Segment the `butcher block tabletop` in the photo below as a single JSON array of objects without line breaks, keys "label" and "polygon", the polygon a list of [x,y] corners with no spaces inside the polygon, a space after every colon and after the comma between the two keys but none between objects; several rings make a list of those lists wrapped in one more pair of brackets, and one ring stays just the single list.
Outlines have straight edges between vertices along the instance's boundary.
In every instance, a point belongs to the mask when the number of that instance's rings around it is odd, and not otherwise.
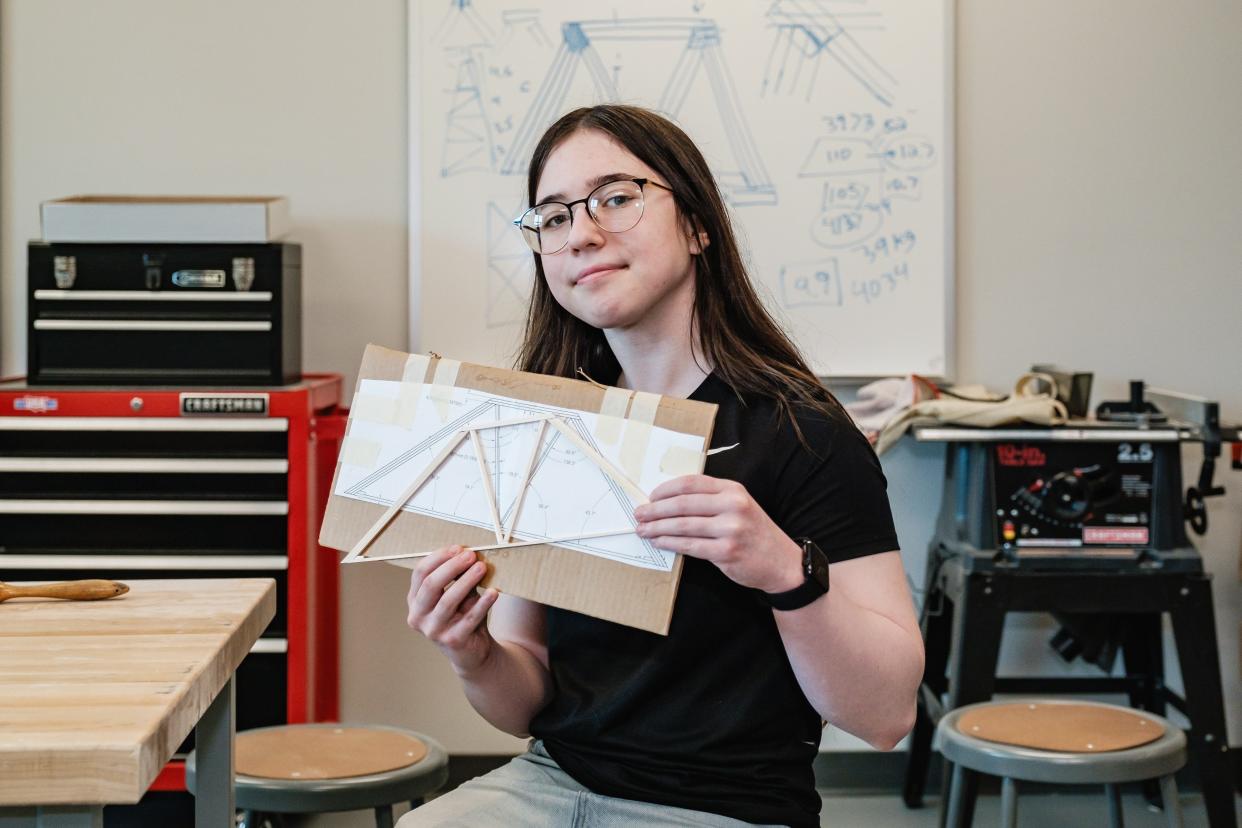
[{"label": "butcher block tabletop", "polygon": [[233,579],[130,580],[127,595],[96,601],[14,598],[0,604],[0,805],[113,803],[136,803],[230,678],[272,618],[276,607],[275,582],[270,579]]}]

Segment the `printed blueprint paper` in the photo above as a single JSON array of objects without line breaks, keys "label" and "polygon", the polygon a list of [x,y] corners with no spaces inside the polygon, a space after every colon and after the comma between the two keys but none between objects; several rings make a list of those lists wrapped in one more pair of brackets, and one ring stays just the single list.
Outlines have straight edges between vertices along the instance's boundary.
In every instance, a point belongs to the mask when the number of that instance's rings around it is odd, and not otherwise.
[{"label": "printed blueprint paper", "polygon": [[[703,437],[568,408],[545,405],[464,388],[363,379],[356,402],[389,403],[386,410],[403,412],[400,417],[352,418],[348,439],[379,447],[366,466],[350,464],[343,456],[334,494],[390,507],[461,428],[542,415],[556,415],[646,492],[686,471],[678,467],[662,469],[662,457],[698,455],[704,450]],[[513,535],[513,541],[554,538],[633,528],[635,503],[621,486],[559,432],[546,427]],[[465,439],[402,509],[490,530],[494,526],[473,442]],[[541,423],[535,422],[478,431],[502,526],[508,528]],[[669,571],[675,556],[628,532],[614,536],[559,542],[555,545],[641,567]],[[627,469],[623,458],[645,442],[640,464]]]}]

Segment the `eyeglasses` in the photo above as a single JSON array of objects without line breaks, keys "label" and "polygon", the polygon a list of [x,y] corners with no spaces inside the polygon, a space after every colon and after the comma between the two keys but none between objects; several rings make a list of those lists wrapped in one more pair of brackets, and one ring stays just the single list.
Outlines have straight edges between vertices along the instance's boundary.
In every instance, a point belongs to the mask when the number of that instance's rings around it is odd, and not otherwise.
[{"label": "eyeglasses", "polygon": [[573,222],[573,208],[579,204],[585,204],[588,215],[604,231],[618,233],[632,229],[640,220],[644,211],[644,186],[650,184],[672,192],[671,188],[658,182],[643,178],[613,180],[596,188],[584,198],[567,203],[551,201],[536,205],[512,222],[522,231],[523,238],[533,251],[542,255],[556,254],[567,246]]}]

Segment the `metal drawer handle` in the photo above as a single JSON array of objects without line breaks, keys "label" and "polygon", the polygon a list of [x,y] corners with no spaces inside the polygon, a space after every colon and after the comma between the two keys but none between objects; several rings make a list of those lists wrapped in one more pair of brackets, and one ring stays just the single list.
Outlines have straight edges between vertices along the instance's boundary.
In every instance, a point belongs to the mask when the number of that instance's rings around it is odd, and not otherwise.
[{"label": "metal drawer handle", "polygon": [[288,648],[288,643],[286,639],[280,638],[260,638],[255,643],[250,650],[250,653],[257,654],[283,654],[287,652]]},{"label": "metal drawer handle", "polygon": [[284,516],[288,511],[288,504],[284,501],[202,501],[122,500],[0,499],[0,514],[83,514],[106,515],[230,515]]},{"label": "metal drawer handle", "polygon": [[32,458],[0,457],[0,472],[98,473],[154,473],[283,474],[288,472],[288,461],[283,459],[261,460],[191,458],[181,459],[73,458],[36,457]]},{"label": "metal drawer handle", "polygon": [[197,555],[190,553],[179,555],[106,555],[18,554],[0,553],[0,568],[8,570],[76,570],[93,573],[127,571],[283,571],[288,569],[288,557],[280,555]]},{"label": "metal drawer handle", "polygon": [[288,420],[284,418],[242,417],[147,417],[59,417],[26,416],[22,417],[0,417],[0,431],[65,431],[98,432],[288,432]]},{"label": "metal drawer handle", "polygon": [[226,293],[211,293],[203,291],[187,292],[149,291],[113,291],[65,290],[38,289],[34,291],[34,300],[61,301],[101,301],[200,302],[271,302],[274,293],[267,291],[259,291],[251,293],[230,292]]},{"label": "metal drawer handle", "polygon": [[84,331],[182,331],[239,332],[244,331],[267,332],[272,330],[271,321],[210,321],[188,320],[179,321],[169,320],[58,320],[35,320],[33,326],[35,330]]}]

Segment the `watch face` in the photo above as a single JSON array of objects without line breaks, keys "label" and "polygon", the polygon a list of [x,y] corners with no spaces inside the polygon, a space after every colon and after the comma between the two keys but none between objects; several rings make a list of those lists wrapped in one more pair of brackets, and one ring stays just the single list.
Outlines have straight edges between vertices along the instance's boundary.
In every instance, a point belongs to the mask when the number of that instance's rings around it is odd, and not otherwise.
[{"label": "watch face", "polygon": [[816,582],[827,589],[829,582],[829,564],[826,556],[813,541],[805,540],[804,545],[804,557],[803,562],[806,579]]}]

